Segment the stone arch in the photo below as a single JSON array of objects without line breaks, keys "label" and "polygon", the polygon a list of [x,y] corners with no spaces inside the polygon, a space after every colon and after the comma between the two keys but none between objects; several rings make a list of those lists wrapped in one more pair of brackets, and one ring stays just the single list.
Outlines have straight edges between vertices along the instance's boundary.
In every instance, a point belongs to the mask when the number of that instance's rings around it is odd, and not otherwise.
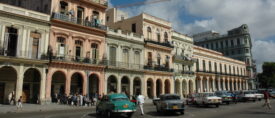
[{"label": "stone arch", "polygon": [[71,80],[70,83],[71,81],[70,90],[70,94],[84,94],[84,88],[83,90],[84,86],[84,78],[85,78],[81,72],[75,72],[73,73],[72,74],[70,80]]},{"label": "stone arch", "polygon": [[116,76],[112,75],[110,75],[107,80],[107,93],[114,93],[118,92],[117,89],[118,85],[116,84],[118,84],[118,80]]},{"label": "stone arch", "polygon": [[2,66],[0,69],[0,104],[5,104],[9,103],[9,102],[8,98],[9,94],[13,92],[15,96],[16,94],[16,87],[18,75],[16,69],[14,67],[8,66]]},{"label": "stone arch", "polygon": [[133,81],[133,95],[143,94],[142,93],[143,89],[142,88],[142,79],[141,81],[140,77],[135,77]]},{"label": "stone arch", "polygon": [[169,79],[166,79],[165,82],[165,94],[170,94],[171,92],[171,83]]},{"label": "stone arch", "polygon": [[123,76],[121,79],[121,92],[127,94],[125,95],[130,95],[130,78],[127,76]]},{"label": "stone arch", "polygon": [[146,90],[147,88],[147,95],[149,98],[153,98],[154,96],[154,82],[152,78],[148,78],[150,79],[147,79],[146,83],[147,87]]},{"label": "stone arch", "polygon": [[23,84],[22,97],[22,101],[26,103],[34,103],[38,104],[39,102],[40,88],[41,78],[41,74],[39,70],[35,68],[31,68],[27,69],[24,73]]},{"label": "stone arch", "polygon": [[88,87],[89,93],[88,91],[89,96],[91,96],[95,97],[96,93],[98,95],[99,94],[100,80],[99,75],[95,73],[93,73],[89,75],[88,82]]},{"label": "stone arch", "polygon": [[158,98],[160,94],[162,94],[163,89],[162,91],[163,85],[162,80],[161,79],[157,79],[156,82],[156,94]]}]

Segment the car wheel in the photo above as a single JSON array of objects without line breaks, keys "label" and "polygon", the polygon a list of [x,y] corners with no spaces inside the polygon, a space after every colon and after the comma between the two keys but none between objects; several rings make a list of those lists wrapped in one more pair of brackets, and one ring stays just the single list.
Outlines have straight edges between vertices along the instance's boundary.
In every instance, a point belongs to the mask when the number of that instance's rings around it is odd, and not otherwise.
[{"label": "car wheel", "polygon": [[219,106],[219,104],[216,104],[217,109]]},{"label": "car wheel", "polygon": [[107,111],[107,117],[110,118],[112,117],[112,112],[111,111]]}]

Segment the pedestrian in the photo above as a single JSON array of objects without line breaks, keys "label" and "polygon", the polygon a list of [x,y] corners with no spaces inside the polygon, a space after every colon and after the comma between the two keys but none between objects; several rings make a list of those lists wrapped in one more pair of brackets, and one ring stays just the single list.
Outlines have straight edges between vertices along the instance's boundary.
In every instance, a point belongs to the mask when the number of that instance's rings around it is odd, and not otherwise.
[{"label": "pedestrian", "polygon": [[144,115],[143,106],[145,99],[145,97],[143,95],[139,94],[138,98],[137,96],[137,101],[140,109],[141,111],[141,115]]},{"label": "pedestrian", "polygon": [[270,103],[270,97],[268,91],[269,90],[265,90],[264,92],[264,96],[265,102],[263,106],[264,108],[266,106],[270,109],[272,109]]},{"label": "pedestrian", "polygon": [[12,91],[8,96],[9,104],[12,105]]},{"label": "pedestrian", "polygon": [[22,104],[22,97],[21,95],[17,102],[17,110],[20,109],[22,110],[23,105]]},{"label": "pedestrian", "polygon": [[81,93],[79,96],[79,106],[83,106],[83,95]]}]

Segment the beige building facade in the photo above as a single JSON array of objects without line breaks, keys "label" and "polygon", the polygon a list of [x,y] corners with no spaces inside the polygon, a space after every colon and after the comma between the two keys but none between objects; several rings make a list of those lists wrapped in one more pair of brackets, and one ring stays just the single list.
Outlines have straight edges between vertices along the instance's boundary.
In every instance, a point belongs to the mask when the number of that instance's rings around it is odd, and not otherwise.
[{"label": "beige building facade", "polygon": [[175,93],[182,96],[182,97],[186,97],[189,94],[195,93],[196,92],[195,79],[195,69],[194,67],[195,61],[193,58],[193,40],[192,38],[177,32],[173,31],[172,39],[174,48],[172,52],[173,58],[173,63],[174,75],[173,75],[175,83]]},{"label": "beige building facade", "polygon": [[223,54],[219,52],[196,46],[194,46],[194,58],[196,58],[197,59],[195,69],[196,67],[196,85],[197,89],[196,89],[198,93],[203,92],[211,92],[223,90],[232,91],[243,90],[247,90],[248,88],[248,77],[246,71],[246,67],[245,62],[240,61],[236,60],[223,56]]},{"label": "beige building facade", "polygon": [[50,15],[29,10],[5,4],[0,3],[0,68],[0,103],[8,103],[8,95],[14,91],[16,101],[21,95],[23,98],[23,102],[28,103],[43,103],[45,99],[46,71],[48,62],[46,58],[48,46],[49,33],[50,25],[49,21],[50,19]]}]

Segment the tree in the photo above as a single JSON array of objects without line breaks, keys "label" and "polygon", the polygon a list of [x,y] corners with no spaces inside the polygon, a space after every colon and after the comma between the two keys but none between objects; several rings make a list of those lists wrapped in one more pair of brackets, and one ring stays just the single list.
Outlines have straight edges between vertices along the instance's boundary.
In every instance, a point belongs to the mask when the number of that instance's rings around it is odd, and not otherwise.
[{"label": "tree", "polygon": [[258,75],[260,86],[262,88],[269,88],[273,87],[274,89],[275,85],[275,62],[265,62],[262,66],[262,68],[263,72],[259,74]]}]

